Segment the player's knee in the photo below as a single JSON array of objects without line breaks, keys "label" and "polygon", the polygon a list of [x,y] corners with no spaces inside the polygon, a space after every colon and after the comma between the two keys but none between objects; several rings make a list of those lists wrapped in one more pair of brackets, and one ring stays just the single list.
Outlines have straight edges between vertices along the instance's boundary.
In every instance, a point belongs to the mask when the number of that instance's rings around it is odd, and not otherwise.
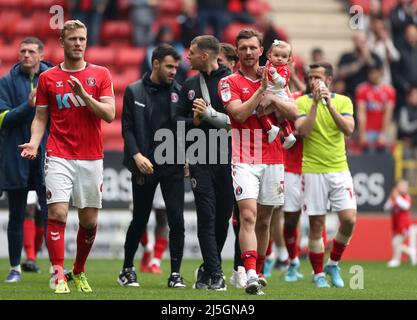
[{"label": "player's knee", "polygon": [[254,226],[256,223],[256,218],[254,213],[250,211],[242,211],[240,215],[240,219],[241,229],[242,227],[244,228],[247,226]]},{"label": "player's knee", "polygon": [[66,222],[67,216],[67,209],[61,206],[57,205],[55,206],[50,206],[48,210],[48,219],[54,220],[62,222]]},{"label": "player's knee", "polygon": [[314,220],[310,220],[310,235],[315,236],[320,236],[322,233],[324,229],[324,223],[322,220],[318,219],[312,219]]}]

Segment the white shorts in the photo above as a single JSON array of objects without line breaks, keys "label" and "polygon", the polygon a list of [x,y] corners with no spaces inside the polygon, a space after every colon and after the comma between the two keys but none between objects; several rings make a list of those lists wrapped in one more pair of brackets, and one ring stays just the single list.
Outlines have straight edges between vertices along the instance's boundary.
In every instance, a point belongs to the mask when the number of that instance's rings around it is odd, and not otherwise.
[{"label": "white shorts", "polygon": [[329,202],[332,211],[338,212],[349,209],[357,209],[356,200],[354,192],[352,176],[348,170],[343,172],[327,173],[305,173],[302,175],[303,195],[303,212],[305,212],[309,215],[321,215],[326,214]]},{"label": "white shorts", "polygon": [[301,174],[298,174],[290,172],[285,172],[284,175],[285,186],[284,191],[284,206],[283,208],[284,212],[297,212],[301,211],[301,201],[302,203],[301,194]]},{"label": "white shorts", "polygon": [[245,164],[240,163],[232,165],[232,174],[235,197],[237,201],[248,199],[256,199],[258,204],[276,206],[282,206],[284,202],[284,164]]},{"label": "white shorts", "polygon": [[27,199],[27,205],[33,205],[37,204],[38,199],[36,191],[31,190],[31,191],[28,192]]},{"label": "white shorts", "polygon": [[102,202],[103,166],[103,160],[72,160],[56,157],[47,157],[45,163],[45,176],[47,204],[62,202],[69,202],[71,195],[73,205],[80,209],[88,207],[95,208],[102,208]]},{"label": "white shorts", "polygon": [[153,208],[156,209],[160,209],[162,210],[166,208],[165,206],[165,202],[163,198],[161,189],[160,184],[158,184],[156,189],[153,201]]}]

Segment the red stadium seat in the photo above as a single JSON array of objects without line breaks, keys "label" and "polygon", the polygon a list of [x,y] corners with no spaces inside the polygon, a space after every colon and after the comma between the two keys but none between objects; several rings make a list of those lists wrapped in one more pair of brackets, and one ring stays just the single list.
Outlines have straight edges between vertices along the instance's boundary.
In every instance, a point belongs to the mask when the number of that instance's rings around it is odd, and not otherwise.
[{"label": "red stadium seat", "polygon": [[113,80],[115,94],[123,94],[127,86],[132,82],[130,79],[126,79],[123,75],[124,74],[116,74],[112,76]]},{"label": "red stadium seat", "polygon": [[252,25],[237,23],[231,23],[225,30],[223,36],[223,41],[229,43],[233,44],[235,43],[235,39],[238,34],[242,29],[247,28],[254,28],[254,26]]},{"label": "red stadium seat", "polygon": [[62,48],[59,49],[61,50],[56,50],[53,54],[52,61],[49,61],[55,65],[64,61],[64,52]]},{"label": "red stadium seat", "polygon": [[167,25],[171,27],[175,35],[175,40],[179,40],[181,36],[181,27],[177,20],[177,16],[160,16],[154,23],[152,27],[154,34],[157,34],[159,29],[163,25]]},{"label": "red stadium seat", "polygon": [[247,10],[252,16],[257,17],[258,17],[267,12],[271,10],[270,6],[268,2],[264,0],[259,0],[253,1],[253,0],[247,2]]},{"label": "red stadium seat", "polygon": [[46,8],[48,9],[54,5],[59,5],[63,7],[65,7],[66,0],[31,0],[31,5],[33,9],[40,8],[44,9]]},{"label": "red stadium seat", "polygon": [[138,68],[139,70],[139,65],[144,61],[146,54],[146,50],[145,48],[141,48],[123,47],[125,48],[120,48],[117,52],[117,58],[115,62],[116,66],[120,68],[124,68],[129,66]]},{"label": "red stadium seat", "polygon": [[10,64],[0,63],[0,77],[2,77],[7,73],[10,71],[13,66],[13,64]]},{"label": "red stadium seat", "polygon": [[10,64],[17,63],[19,54],[18,53],[18,47],[14,46],[5,46],[1,48],[0,53],[0,60],[1,64]]},{"label": "red stadium seat", "polygon": [[18,10],[1,10],[0,13],[0,34],[5,34],[9,27],[11,23],[14,23],[20,20],[22,16],[21,12]]},{"label": "red stadium seat", "polygon": [[14,8],[16,9],[21,7],[24,2],[24,0],[0,0],[0,7],[2,10]]},{"label": "red stadium seat", "polygon": [[182,10],[182,0],[162,0],[162,1],[159,6],[159,9],[162,14],[173,14],[178,15]]},{"label": "red stadium seat", "polygon": [[101,38],[103,43],[110,43],[113,39],[122,40],[120,39],[126,40],[130,40],[131,42],[132,36],[132,25],[129,19],[124,21],[110,21],[104,22],[101,31]]},{"label": "red stadium seat", "polygon": [[115,49],[112,47],[90,47],[89,49],[88,47],[85,56],[86,61],[90,62],[94,64],[105,66],[114,64],[116,53],[115,54]]},{"label": "red stadium seat", "polygon": [[35,20],[25,18],[27,19],[21,19],[10,24],[8,28],[7,27],[7,32],[10,38],[11,37],[20,36],[24,37],[30,35],[34,33],[37,27]]},{"label": "red stadium seat", "polygon": [[110,124],[107,123],[103,121],[102,122],[103,145],[105,151],[123,151],[123,145],[124,147],[121,131],[121,121],[120,119],[116,119]]}]

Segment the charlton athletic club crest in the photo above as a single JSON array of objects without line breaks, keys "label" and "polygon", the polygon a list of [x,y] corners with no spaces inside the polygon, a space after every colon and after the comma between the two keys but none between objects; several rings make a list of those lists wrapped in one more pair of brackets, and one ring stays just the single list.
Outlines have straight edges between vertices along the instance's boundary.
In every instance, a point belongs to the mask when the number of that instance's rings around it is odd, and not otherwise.
[{"label": "charlton athletic club crest", "polygon": [[171,102],[176,103],[178,102],[179,97],[177,93],[173,92],[171,94]]},{"label": "charlton athletic club crest", "polygon": [[91,87],[96,85],[96,79],[94,77],[90,77],[86,79],[86,84]]},{"label": "charlton athletic club crest", "polygon": [[195,96],[195,91],[193,90],[189,90],[187,96],[188,94],[188,99],[191,100],[193,100]]},{"label": "charlton athletic club crest", "polygon": [[242,187],[240,186],[238,186],[235,191],[236,195],[238,196],[242,194]]}]

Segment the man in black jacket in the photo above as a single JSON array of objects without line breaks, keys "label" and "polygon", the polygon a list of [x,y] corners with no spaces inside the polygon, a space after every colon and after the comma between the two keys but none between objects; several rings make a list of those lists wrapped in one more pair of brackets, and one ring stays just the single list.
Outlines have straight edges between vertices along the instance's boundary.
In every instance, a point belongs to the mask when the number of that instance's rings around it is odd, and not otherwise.
[{"label": "man in black jacket", "polygon": [[155,152],[161,142],[154,138],[156,132],[162,128],[175,133],[174,109],[173,105],[178,101],[180,86],[174,79],[180,62],[181,57],[173,47],[163,43],[152,52],[152,72],[144,75],[142,79],[129,85],[124,93],[122,120],[122,132],[125,144],[124,164],[132,173],[133,203],[133,218],[126,234],[124,264],[117,281],[122,286],[139,287],[134,267],[134,256],[137,250],[141,236],[145,232],[151,211],[156,187],[160,184],[167,211],[169,229],[169,243],[171,262],[171,275],[168,281],[168,288],[185,288],[180,272],[184,245],[184,220],[183,216],[184,200],[184,178],[182,165],[174,164],[162,164],[156,159]]},{"label": "man in black jacket", "polygon": [[[217,62],[220,50],[219,40],[212,36],[205,35],[196,37],[192,40],[188,58],[193,69],[200,71],[199,74],[186,80],[180,94],[177,109],[177,121],[185,121],[185,129],[190,130],[199,127],[201,135],[205,136],[206,145],[202,148],[198,148],[199,152],[205,149],[205,156],[198,155],[198,161],[190,161],[190,171],[191,183],[195,199],[198,224],[198,237],[204,262],[196,272],[196,282],[193,286],[197,289],[225,290],[226,286],[221,266],[221,254],[226,238],[233,205],[234,196],[231,172],[230,141],[226,129],[228,125],[228,118],[218,95],[218,84],[221,79],[231,74],[230,70]],[[213,141],[208,138],[220,128],[225,128],[219,131],[220,138]]]}]

